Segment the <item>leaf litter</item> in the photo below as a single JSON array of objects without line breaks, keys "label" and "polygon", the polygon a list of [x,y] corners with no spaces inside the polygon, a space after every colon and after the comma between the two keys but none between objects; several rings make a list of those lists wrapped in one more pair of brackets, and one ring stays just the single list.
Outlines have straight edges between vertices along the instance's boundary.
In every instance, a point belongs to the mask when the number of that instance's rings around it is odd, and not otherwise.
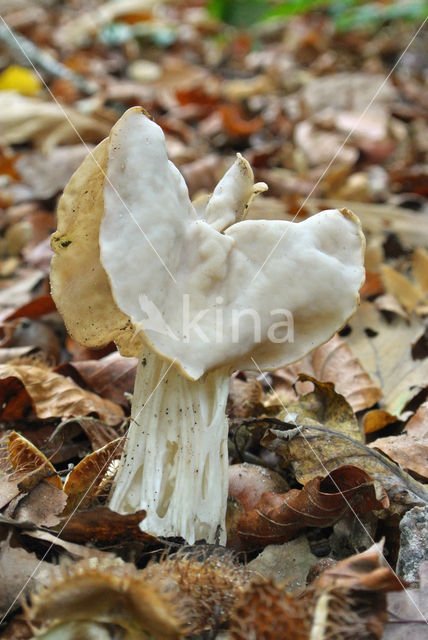
[{"label": "leaf litter", "polygon": [[[63,110],[53,100],[5,27],[1,29],[0,124],[0,550],[2,637],[9,638],[177,638],[380,638],[421,632],[424,578],[410,592],[384,593],[405,587],[391,571],[404,572],[399,556],[400,522],[405,514],[426,504],[428,476],[426,386],[428,378],[426,327],[428,284],[426,178],[426,106],[422,56],[424,34],[419,34],[407,55],[399,57],[416,29],[402,20],[339,31],[328,9],[268,22],[256,20],[248,26],[225,24],[206,10],[208,5],[222,6],[226,23],[239,18],[222,3],[129,1],[121,3],[96,1],[90,8],[78,0],[72,6],[0,2],[1,14]],[[120,356],[113,344],[101,352],[82,347],[70,339],[49,294],[49,235],[54,229],[57,198],[88,149],[105,137],[124,109],[141,103],[164,128],[170,157],[181,168],[193,198],[210,192],[238,150],[255,166],[255,180],[266,181],[270,190],[251,205],[248,218],[303,219],[322,209],[347,207],[359,214],[368,242],[366,261],[367,277],[360,308],[342,331],[301,361],[264,375],[237,371],[232,378],[228,406],[230,434],[229,550],[198,545],[189,549],[179,540],[157,539],[144,532],[144,511],[125,517],[105,507],[127,427],[136,360]],[[302,540],[297,553],[306,553],[299,578],[289,590],[279,577],[278,562],[287,564],[287,546]],[[277,550],[255,575],[245,560],[261,558],[274,540]],[[346,547],[360,553],[343,560],[334,541],[341,531],[348,537]],[[363,550],[384,534],[384,549]],[[390,80],[383,82],[397,59]]]}]

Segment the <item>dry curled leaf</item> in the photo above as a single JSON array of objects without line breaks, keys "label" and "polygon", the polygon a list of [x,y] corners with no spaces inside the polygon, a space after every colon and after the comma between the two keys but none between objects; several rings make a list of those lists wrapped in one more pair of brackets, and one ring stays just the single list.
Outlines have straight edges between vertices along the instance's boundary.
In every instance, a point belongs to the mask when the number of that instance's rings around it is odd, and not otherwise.
[{"label": "dry curled leaf", "polygon": [[[244,500],[242,515],[238,518],[228,536],[228,544],[238,549],[251,549],[274,543],[283,543],[293,538],[304,527],[322,527],[329,526],[346,514],[362,514],[374,509],[388,508],[389,502],[385,492],[377,498],[372,478],[364,471],[354,466],[341,466],[323,478],[319,476],[307,482],[302,490],[293,489],[284,494],[268,492],[263,493],[259,499]],[[239,498],[239,494],[232,491],[230,496]]]},{"label": "dry curled leaf", "polygon": [[16,522],[23,522],[30,523],[37,527],[54,527],[59,524],[60,520],[58,516],[62,513],[66,503],[67,497],[63,491],[43,481],[37,484],[31,491],[21,498],[18,504],[14,510],[13,517]]},{"label": "dry curled leaf", "polygon": [[262,440],[261,444],[279,455],[284,466],[292,466],[298,481],[304,484],[324,471],[332,471],[342,465],[354,465],[364,470],[382,484],[389,486],[392,480],[398,487],[405,488],[424,501],[428,501],[428,491],[423,485],[415,480],[387,458],[368,446],[341,433],[327,428],[313,425],[294,428],[288,430],[268,429]]},{"label": "dry curled leaf", "polygon": [[232,376],[230,384],[229,393],[226,412],[230,420],[249,418],[257,416],[264,412],[262,402],[262,389],[261,385],[256,378],[251,378],[244,380],[237,376]]},{"label": "dry curled leaf", "polygon": [[[38,365],[16,364],[9,363],[0,366],[0,395],[3,402],[1,412],[3,418],[12,419],[21,417],[32,407],[37,417],[41,418],[82,416],[94,413],[98,415],[105,423],[111,425],[117,424],[123,419],[123,411],[119,406],[108,400],[102,399],[93,393],[83,390],[71,380],[53,372],[49,368]],[[29,398],[31,402],[29,407]]]},{"label": "dry curled leaf", "polygon": [[381,267],[382,280],[386,292],[394,296],[402,306],[409,313],[413,312],[417,308],[419,304],[423,302],[425,297],[424,293],[414,284],[400,272],[386,264]]},{"label": "dry curled leaf", "polygon": [[370,444],[370,446],[379,450],[397,463],[404,469],[415,474],[426,481],[428,481],[428,401],[421,405],[416,413],[407,424],[404,434],[387,437],[380,437]]},{"label": "dry curled leaf", "polygon": [[154,542],[157,538],[142,531],[139,525],[143,521],[146,514],[144,510],[138,511],[133,514],[120,514],[109,509],[110,508],[100,506],[87,510],[78,511],[67,517],[61,526],[59,534],[63,539],[70,541],[79,543],[96,542],[101,542],[110,544],[129,541]]},{"label": "dry curled leaf", "polygon": [[76,371],[88,387],[101,396],[114,402],[120,405],[127,406],[128,404],[125,394],[133,392],[137,362],[137,358],[123,357],[117,350],[112,353],[97,360],[85,360],[62,364],[57,371],[64,375],[69,375],[75,379],[74,376]]},{"label": "dry curled leaf", "polygon": [[372,379],[378,384],[384,396],[380,401],[381,408],[395,416],[399,416],[408,402],[425,386],[428,378],[428,359],[422,360],[415,360],[412,356],[411,348],[424,333],[424,324],[416,317],[411,317],[408,321],[396,315],[389,322],[371,303],[363,302],[355,315],[349,322],[352,331],[345,339],[350,347]]},{"label": "dry curled leaf", "polygon": [[[334,382],[336,393],[343,395],[354,411],[365,409],[376,403],[382,395],[379,386],[374,383],[344,340],[336,334],[333,338],[313,351],[310,355],[293,364],[274,372],[275,388],[284,388],[288,391],[292,392],[292,386],[300,373],[307,374],[322,382]],[[299,387],[299,393],[305,392],[305,386]],[[276,382],[275,378],[279,378]]]},{"label": "dry curled leaf", "polygon": [[49,566],[47,562],[39,560],[35,553],[30,553],[21,547],[12,547],[8,538],[0,543],[0,616],[6,615],[9,608],[14,609],[19,607],[21,602],[17,595],[26,595],[30,590],[32,586],[30,579],[37,568],[38,581],[42,584],[47,584],[49,573]]},{"label": "dry curled leaf", "polygon": [[296,402],[290,404],[278,414],[278,419],[287,420],[300,425],[309,425],[313,424],[326,425],[359,441],[363,441],[363,435],[352,409],[344,397],[335,391],[334,383],[328,382],[321,382],[307,375],[299,374],[298,381],[312,383],[314,390],[310,393],[300,396]]},{"label": "dry curled leaf", "polygon": [[60,143],[75,142],[82,135],[86,141],[97,142],[108,134],[110,124],[80,112],[72,107],[63,108],[53,102],[47,102],[38,98],[26,97],[10,91],[0,93],[0,135],[3,143],[14,144],[32,141],[36,141],[43,150],[48,150]]}]

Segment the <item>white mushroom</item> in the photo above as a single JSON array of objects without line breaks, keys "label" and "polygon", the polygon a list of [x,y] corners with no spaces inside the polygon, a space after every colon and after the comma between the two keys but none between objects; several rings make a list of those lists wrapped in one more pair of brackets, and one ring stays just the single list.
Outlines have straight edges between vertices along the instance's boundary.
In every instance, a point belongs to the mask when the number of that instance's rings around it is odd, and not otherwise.
[{"label": "white mushroom", "polygon": [[[111,508],[123,513],[146,509],[144,529],[156,535],[181,536],[191,544],[197,539],[225,542],[225,520],[228,469],[226,404],[230,371],[239,368],[270,370],[299,359],[332,336],[354,312],[364,275],[363,262],[364,240],[358,220],[350,211],[328,210],[298,224],[282,221],[243,221],[250,200],[267,186],[253,183],[252,169],[240,155],[216,188],[211,198],[196,209],[190,201],[183,177],[167,157],[163,132],[139,107],[126,111],[96,152],[103,162],[88,161],[73,177],[60,203],[58,229],[51,242],[56,253],[53,263],[52,292],[71,332],[82,338],[82,327],[92,317],[94,326],[84,338],[88,346],[114,338],[123,353],[139,352],[139,361],[132,405],[132,421],[110,501]],[[72,270],[74,280],[87,277],[91,260],[99,281],[91,314],[87,308],[91,299],[85,282],[76,310],[64,302],[63,285]],[[79,203],[79,191],[97,205],[90,214]],[[91,244],[85,243],[85,219],[90,228]],[[79,253],[87,273],[76,262]],[[134,346],[129,332],[132,326],[135,338]]]}]

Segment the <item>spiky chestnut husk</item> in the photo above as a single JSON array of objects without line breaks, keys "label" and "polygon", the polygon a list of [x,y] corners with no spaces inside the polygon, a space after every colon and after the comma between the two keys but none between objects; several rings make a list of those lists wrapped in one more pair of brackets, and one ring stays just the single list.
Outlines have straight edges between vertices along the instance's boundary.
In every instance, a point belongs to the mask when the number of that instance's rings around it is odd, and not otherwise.
[{"label": "spiky chestnut husk", "polygon": [[311,616],[307,609],[305,602],[285,593],[282,587],[278,585],[272,580],[265,580],[261,579],[252,582],[248,589],[244,592],[235,607],[231,616],[230,627],[230,640],[309,640],[311,624]]},{"label": "spiky chestnut husk", "polygon": [[181,617],[186,620],[186,634],[196,634],[208,629],[219,628],[227,623],[236,602],[242,595],[253,574],[242,565],[237,564],[234,554],[222,548],[203,546],[181,551],[174,555],[163,559],[158,563],[150,565],[142,572],[146,580],[160,585],[161,590],[170,594],[177,606],[181,611]]},{"label": "spiky chestnut husk", "polygon": [[292,596],[286,593],[281,586],[272,581],[259,580],[251,583],[238,602],[231,615],[230,630],[230,640],[380,640],[383,635],[383,629],[386,618],[386,598],[384,593],[368,589],[351,589],[346,586],[333,586],[318,590],[311,586],[299,597]]},{"label": "spiky chestnut husk", "polygon": [[159,584],[151,583],[131,565],[125,564],[118,559],[105,559],[91,558],[74,564],[65,563],[53,569],[51,583],[32,594],[29,605],[25,606],[27,618],[39,637],[45,635],[56,629],[64,628],[64,633],[69,633],[70,624],[74,623],[101,624],[112,631],[116,628],[120,629],[123,637],[136,638],[155,638],[159,640],[178,640],[182,637],[183,622],[170,595],[162,591]]},{"label": "spiky chestnut husk", "polygon": [[342,587],[335,587],[321,592],[313,609],[313,624],[309,640],[356,640],[379,640],[383,637],[384,624],[386,620],[386,599],[385,594],[368,590],[353,590]]}]

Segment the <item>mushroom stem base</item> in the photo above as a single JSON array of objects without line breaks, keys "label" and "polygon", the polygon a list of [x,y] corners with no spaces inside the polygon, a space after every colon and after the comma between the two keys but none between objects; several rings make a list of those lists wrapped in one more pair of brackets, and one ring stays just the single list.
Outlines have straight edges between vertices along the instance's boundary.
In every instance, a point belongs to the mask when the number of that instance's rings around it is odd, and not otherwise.
[{"label": "mushroom stem base", "polygon": [[228,486],[228,453],[227,446],[228,424],[225,412],[229,385],[229,374],[226,368],[209,373],[203,380],[196,381],[188,380],[173,366],[152,352],[144,350],[139,356],[131,413],[131,424],[110,499],[110,508],[120,513],[132,513],[144,508],[148,514],[141,524],[142,530],[158,536],[180,536],[192,545],[198,539],[226,544],[225,518]]}]

